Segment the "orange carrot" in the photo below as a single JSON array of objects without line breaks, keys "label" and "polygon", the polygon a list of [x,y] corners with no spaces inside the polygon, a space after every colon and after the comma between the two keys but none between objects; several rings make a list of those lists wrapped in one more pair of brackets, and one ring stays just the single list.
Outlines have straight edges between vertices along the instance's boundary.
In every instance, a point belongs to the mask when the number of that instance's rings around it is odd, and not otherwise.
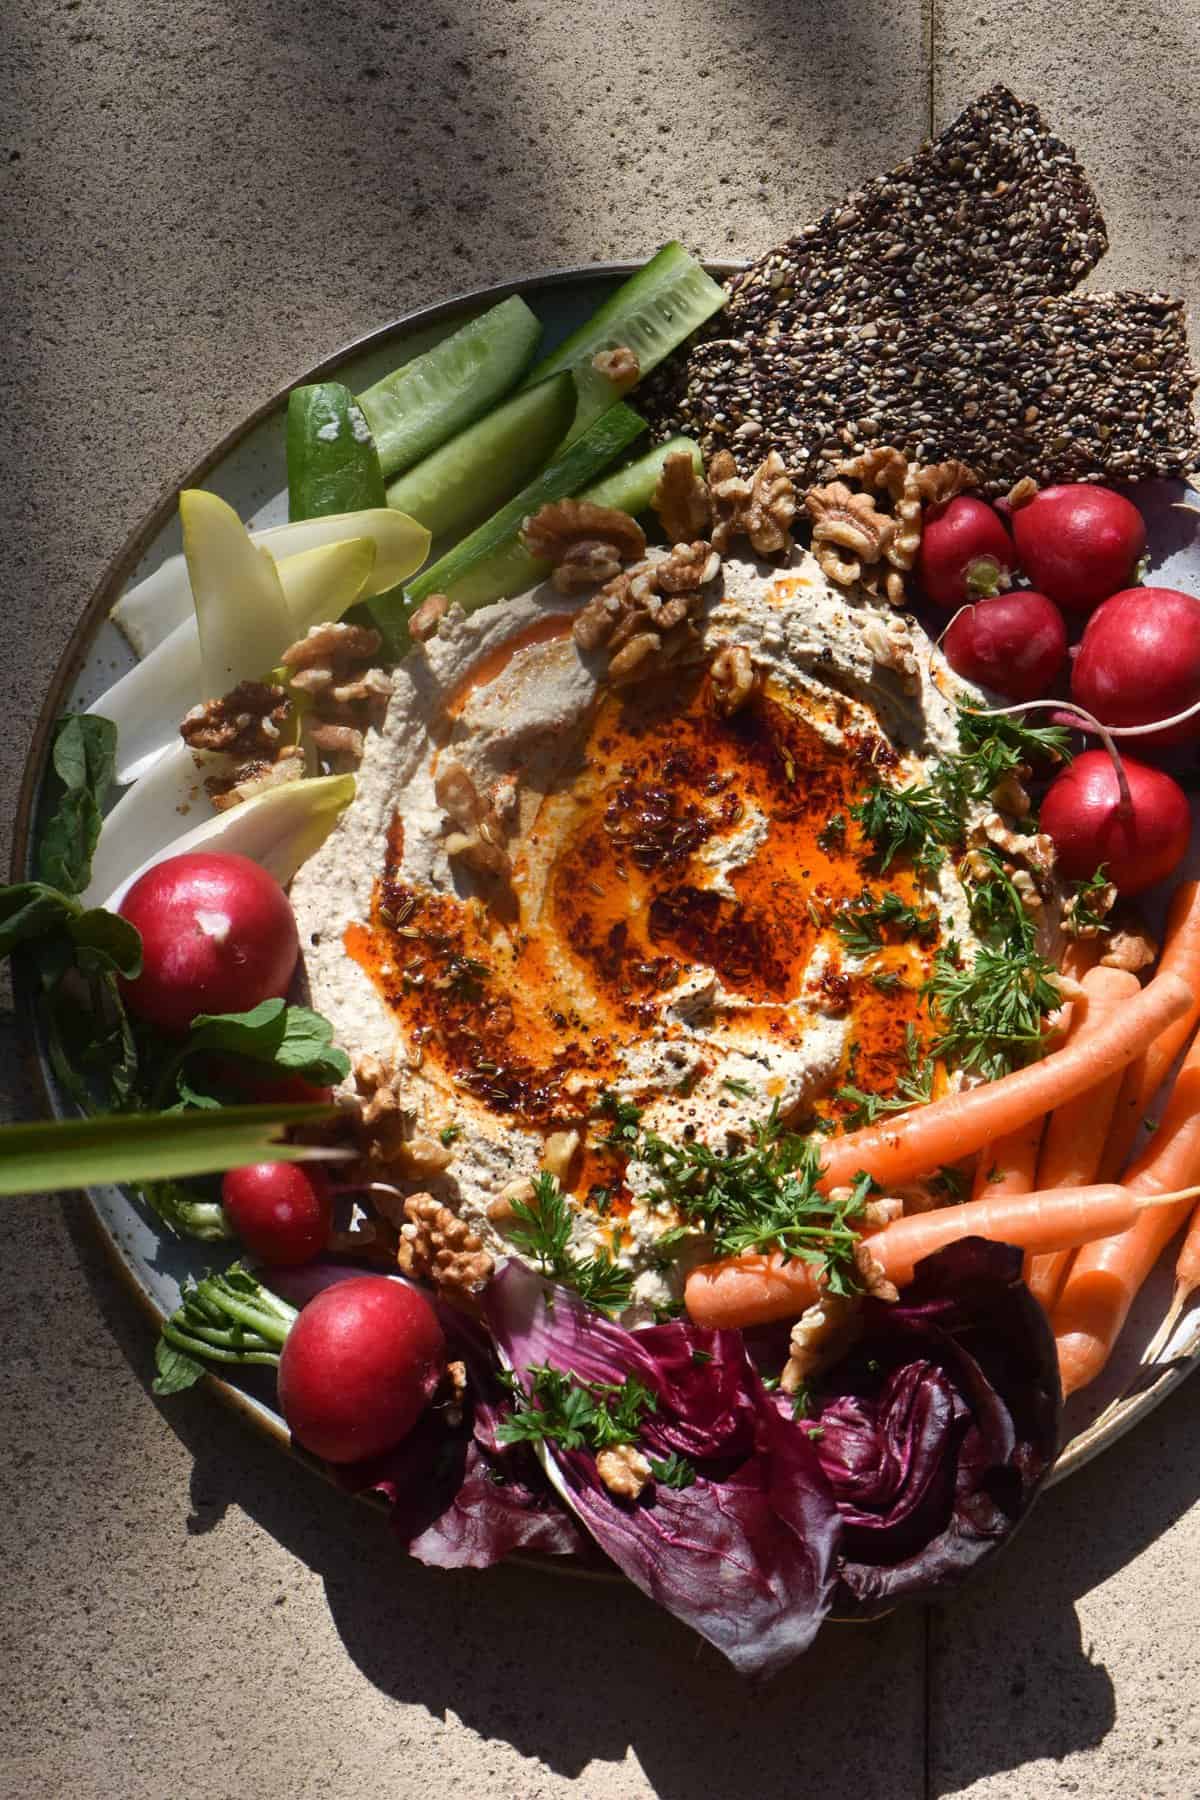
[{"label": "orange carrot", "polygon": [[[1164,1249],[1189,1216],[1189,1203],[1182,1200],[1145,1212],[1117,1236],[1090,1244],[1076,1256],[1052,1315],[1065,1394],[1069,1394],[1093,1381],[1104,1367],[1135,1298]],[[1153,1197],[1181,1188],[1200,1174],[1200,1035],[1188,1050],[1159,1128],[1130,1171],[1125,1185],[1133,1194]]]},{"label": "orange carrot", "polygon": [[[1118,1072],[1057,1109],[1048,1122],[1042,1144],[1035,1185],[1040,1189],[1080,1187],[1096,1180],[1122,1078]],[[1140,992],[1138,976],[1130,972],[1096,965],[1081,978],[1085,997],[1072,1012],[1071,1037],[1091,1035],[1120,1008]],[[1062,1285],[1072,1253],[1068,1248],[1033,1257],[1027,1272],[1027,1285],[1048,1313]]]},{"label": "orange carrot", "polygon": [[[864,1240],[887,1278],[900,1287],[912,1279],[916,1263],[946,1245],[974,1235],[1040,1252],[1080,1245],[1140,1222],[1142,1207],[1170,1211],[1200,1189],[1193,1187],[1167,1204],[1162,1194],[1135,1194],[1116,1184],[1100,1184],[962,1204],[899,1218]],[[819,1294],[813,1266],[776,1253],[745,1256],[703,1266],[688,1276],[685,1293],[687,1312],[694,1322],[708,1326],[746,1326],[799,1315]]]},{"label": "orange carrot", "polygon": [[1164,1029],[1125,1072],[1099,1174],[1105,1181],[1118,1179],[1127,1162],[1141,1122],[1176,1058],[1200,1022],[1200,881],[1185,881],[1174,890],[1168,911],[1160,970],[1178,973],[1193,989],[1193,1005]]},{"label": "orange carrot", "polygon": [[1098,963],[1101,947],[1098,939],[1067,938],[1064,944],[1060,958],[1061,973],[1079,981]]},{"label": "orange carrot", "polygon": [[823,1150],[821,1186],[826,1191],[851,1184],[863,1170],[886,1189],[960,1160],[1000,1136],[1005,1136],[1120,1071],[1193,1003],[1192,989],[1176,974],[1164,971],[1092,1036],[1070,1043],[1039,1061],[990,1083],[950,1094],[881,1123],[861,1128],[827,1144]]},{"label": "orange carrot", "polygon": [[1171,1338],[1186,1303],[1200,1286],[1200,1206],[1193,1214],[1177,1258],[1174,1291],[1170,1307],[1157,1333],[1143,1355],[1142,1361],[1145,1365],[1156,1362]]},{"label": "orange carrot", "polygon": [[973,1189],[973,1198],[1013,1196],[1030,1192],[1034,1187],[1038,1156],[1045,1120],[1040,1114],[1014,1132],[984,1146],[980,1154]]}]

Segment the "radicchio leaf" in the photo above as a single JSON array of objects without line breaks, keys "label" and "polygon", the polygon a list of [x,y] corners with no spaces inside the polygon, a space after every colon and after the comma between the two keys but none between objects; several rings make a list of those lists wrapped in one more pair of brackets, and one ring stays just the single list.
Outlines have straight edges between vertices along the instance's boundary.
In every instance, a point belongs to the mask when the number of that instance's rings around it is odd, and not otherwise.
[{"label": "radicchio leaf", "polygon": [[[466,1363],[467,1402],[459,1419],[437,1402],[398,1446],[380,1457],[338,1469],[337,1478],[354,1492],[377,1491],[389,1501],[391,1523],[404,1547],[426,1565],[450,1568],[486,1568],[519,1549],[548,1555],[593,1558],[592,1545],[552,1489],[529,1447],[501,1445],[494,1434],[505,1398],[490,1343],[479,1325],[422,1290],[436,1309],[446,1337],[449,1357]],[[297,1269],[266,1272],[271,1287],[301,1307],[326,1287],[362,1274],[361,1268],[315,1262]]]},{"label": "radicchio leaf", "polygon": [[1022,1281],[1022,1253],[1010,1246],[970,1237],[923,1260],[896,1305],[864,1302],[865,1332],[854,1351],[825,1378],[814,1401],[815,1447],[834,1492],[844,1526],[836,1610],[866,1614],[888,1609],[897,1599],[958,1582],[1007,1540],[1031,1504],[1056,1454],[1061,1399],[1054,1339],[1043,1312]]},{"label": "radicchio leaf", "polygon": [[636,1502],[618,1500],[600,1482],[593,1453],[546,1445],[545,1454],[560,1491],[611,1560],[651,1598],[695,1629],[745,1674],[767,1676],[807,1649],[829,1607],[839,1526],[834,1500],[810,1439],[779,1413],[763,1389],[737,1332],[710,1330],[679,1322],[631,1333],[511,1260],[486,1291],[485,1317],[504,1356],[521,1378],[538,1365],[549,1365],[585,1383],[623,1383],[635,1376],[656,1397],[657,1409],[646,1416],[638,1442],[652,1460],[677,1452],[696,1464],[696,1482],[682,1490],[653,1482]]}]

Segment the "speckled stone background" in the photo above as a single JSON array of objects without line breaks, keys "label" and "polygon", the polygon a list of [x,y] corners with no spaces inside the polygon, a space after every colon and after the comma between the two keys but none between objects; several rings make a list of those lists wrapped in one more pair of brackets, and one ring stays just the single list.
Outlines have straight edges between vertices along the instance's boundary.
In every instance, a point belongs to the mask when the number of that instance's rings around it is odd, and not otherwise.
[{"label": "speckled stone background", "polygon": [[[671,234],[717,257],[761,250],[856,180],[890,163],[997,77],[1037,100],[1082,153],[1105,201],[1114,247],[1096,280],[1166,288],[1200,300],[1200,220],[1194,195],[1200,14],[1188,0],[1017,0],[1013,5],[815,0],[464,1],[455,7],[279,0],[37,0],[7,9],[0,138],[2,313],[0,815],[9,819],[33,718],[65,639],[103,565],[163,489],[238,418],[317,357],[410,307],[501,276],[649,251]],[[796,1795],[831,1800],[1035,1800],[1058,1794],[1188,1800],[1200,1792],[1200,1614],[1192,1585],[1200,1544],[1200,1381],[1040,1507],[1011,1555],[954,1603],[827,1633],[804,1663],[757,1695],[635,1594],[522,1571],[445,1577],[397,1559],[382,1522],[259,1442],[202,1393],[157,1406],[146,1390],[151,1344],[72,1203],[27,1199],[0,1208],[0,1339],[7,1376],[0,1423],[0,1796],[34,1800],[418,1796],[449,1791],[465,1800]],[[0,1013],[0,1085],[12,1115],[31,1109],[16,1025]]]}]

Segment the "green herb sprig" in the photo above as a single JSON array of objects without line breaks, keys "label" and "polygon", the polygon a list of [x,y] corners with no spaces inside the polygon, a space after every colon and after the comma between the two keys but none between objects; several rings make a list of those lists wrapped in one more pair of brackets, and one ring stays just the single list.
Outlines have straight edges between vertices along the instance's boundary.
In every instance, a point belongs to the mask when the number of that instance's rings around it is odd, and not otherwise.
[{"label": "green herb sprig", "polygon": [[514,1200],[508,1234],[515,1247],[538,1263],[545,1274],[573,1288],[588,1303],[610,1314],[622,1311],[630,1302],[634,1275],[607,1256],[578,1257],[571,1248],[572,1213],[555,1177],[545,1170],[534,1179],[534,1195],[530,1202]]},{"label": "green herb sprig", "polygon": [[666,1202],[712,1235],[716,1252],[722,1256],[776,1250],[818,1268],[833,1293],[856,1292],[854,1254],[858,1239],[852,1221],[860,1215],[872,1185],[868,1176],[859,1177],[847,1199],[835,1201],[819,1191],[820,1151],[812,1140],[785,1130],[776,1103],[767,1119],[756,1124],[750,1144],[723,1154],[698,1141],[673,1144],[653,1133],[643,1133],[636,1156],[655,1173],[652,1201]]}]

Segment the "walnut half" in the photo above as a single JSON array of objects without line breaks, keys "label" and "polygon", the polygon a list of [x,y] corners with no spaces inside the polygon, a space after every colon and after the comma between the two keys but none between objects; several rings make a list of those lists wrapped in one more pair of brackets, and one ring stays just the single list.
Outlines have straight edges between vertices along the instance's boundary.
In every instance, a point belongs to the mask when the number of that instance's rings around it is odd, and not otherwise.
[{"label": "walnut half", "polygon": [[411,1195],[403,1202],[404,1223],[400,1227],[397,1263],[403,1274],[431,1280],[443,1291],[464,1300],[472,1300],[490,1279],[495,1264],[476,1233],[447,1207],[427,1193]]},{"label": "walnut half", "polygon": [[618,509],[599,506],[584,500],[569,499],[547,504],[525,520],[521,533],[522,542],[532,556],[552,564],[554,587],[567,595],[612,580],[626,563],[636,561],[645,553],[646,537],[635,519]]}]

